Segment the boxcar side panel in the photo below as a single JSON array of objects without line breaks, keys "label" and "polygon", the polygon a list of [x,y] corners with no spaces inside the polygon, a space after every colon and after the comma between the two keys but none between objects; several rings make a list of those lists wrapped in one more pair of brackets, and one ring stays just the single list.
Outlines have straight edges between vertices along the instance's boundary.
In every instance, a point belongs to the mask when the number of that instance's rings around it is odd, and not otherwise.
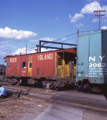
[{"label": "boxcar side panel", "polygon": [[101,83],[104,83],[103,78],[103,73],[101,73],[101,69],[102,59],[102,40],[101,31],[97,31],[99,32],[90,33],[90,47],[89,51],[90,49],[89,62],[89,79],[90,83],[99,83],[97,84]]},{"label": "boxcar side panel", "polygon": [[78,44],[77,49],[77,64],[76,62],[77,66],[77,72],[76,70],[77,74],[77,81],[81,80],[88,76],[88,65],[89,65],[88,61],[89,57],[88,58],[89,54],[89,36],[87,35],[82,36],[78,37],[77,46]]},{"label": "boxcar side panel", "polygon": [[[77,75],[76,79],[77,83],[79,81],[85,80],[83,79],[88,79],[90,83],[100,84],[104,84],[107,81],[107,60],[106,56],[107,44],[106,46],[107,35],[105,31],[104,32],[100,31],[96,31],[98,32],[92,32],[85,34],[80,35],[78,36],[77,51]],[[104,81],[105,79],[105,82]]]}]

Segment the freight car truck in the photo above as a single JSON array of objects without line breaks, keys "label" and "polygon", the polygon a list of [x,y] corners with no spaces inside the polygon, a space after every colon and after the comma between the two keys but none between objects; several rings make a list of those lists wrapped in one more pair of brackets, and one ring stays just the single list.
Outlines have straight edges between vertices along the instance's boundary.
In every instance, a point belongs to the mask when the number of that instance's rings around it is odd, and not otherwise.
[{"label": "freight car truck", "polygon": [[98,92],[102,92],[100,91],[104,88],[107,88],[107,30],[102,30],[100,31],[92,32],[78,35],[77,48],[77,53],[76,70],[76,82],[77,82],[79,86],[84,86],[85,90],[91,89],[93,91]]},{"label": "freight car truck", "polygon": [[6,76],[8,80],[11,84],[16,84],[18,85],[27,83],[29,79],[30,80],[37,81],[42,83],[44,88],[48,85],[52,88],[56,88],[57,89],[65,86],[68,85],[74,84],[76,79],[76,59],[75,61],[76,53],[76,48],[72,48],[70,49],[66,49],[54,51],[38,53],[22,55],[10,56],[6,56],[5,58],[7,62],[6,68],[7,66]]}]

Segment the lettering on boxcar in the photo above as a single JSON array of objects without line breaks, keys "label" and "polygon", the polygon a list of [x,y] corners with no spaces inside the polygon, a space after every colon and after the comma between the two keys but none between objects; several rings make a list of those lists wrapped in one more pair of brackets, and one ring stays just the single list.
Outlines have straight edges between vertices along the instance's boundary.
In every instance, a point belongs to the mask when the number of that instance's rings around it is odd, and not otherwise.
[{"label": "lettering on boxcar", "polygon": [[101,58],[101,62],[105,56],[101,57],[102,56],[98,56]]},{"label": "lettering on boxcar", "polygon": [[[98,57],[94,56],[94,57],[89,57],[89,73],[88,74],[89,74],[89,77],[93,76],[92,77],[98,77],[100,75],[100,76],[107,75],[107,64],[103,62],[103,60],[105,58],[105,55],[104,56],[98,56]],[[98,58],[99,60],[95,59]],[[99,61],[100,60],[100,61]],[[99,61],[99,62],[98,61]]]},{"label": "lettering on boxcar", "polygon": [[90,57],[89,56],[89,61],[93,60],[94,62],[95,60],[95,55],[94,58]]},{"label": "lettering on boxcar", "polygon": [[[93,61],[97,60],[96,59],[95,55],[94,58],[90,57],[89,56],[89,61],[93,60],[91,61]],[[100,56],[98,57],[102,60],[100,61],[103,61],[103,58],[106,56]]]},{"label": "lettering on boxcar", "polygon": [[53,59],[53,54],[47,54],[43,55],[38,55],[38,60],[46,60]]},{"label": "lettering on boxcar", "polygon": [[17,58],[10,58],[10,63],[14,63],[17,62]]}]

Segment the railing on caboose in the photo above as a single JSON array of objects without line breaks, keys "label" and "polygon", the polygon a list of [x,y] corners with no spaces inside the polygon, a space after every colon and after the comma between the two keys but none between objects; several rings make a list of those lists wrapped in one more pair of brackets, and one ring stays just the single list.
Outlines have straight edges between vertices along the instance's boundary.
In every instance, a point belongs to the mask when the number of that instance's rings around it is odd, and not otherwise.
[{"label": "railing on caboose", "polygon": [[70,68],[69,65],[65,65],[65,61],[63,59],[59,58],[58,59],[57,73],[57,78],[69,77]]},{"label": "railing on caboose", "polygon": [[60,66],[60,68],[57,68],[57,78],[69,77],[69,65],[64,65],[64,67]]}]

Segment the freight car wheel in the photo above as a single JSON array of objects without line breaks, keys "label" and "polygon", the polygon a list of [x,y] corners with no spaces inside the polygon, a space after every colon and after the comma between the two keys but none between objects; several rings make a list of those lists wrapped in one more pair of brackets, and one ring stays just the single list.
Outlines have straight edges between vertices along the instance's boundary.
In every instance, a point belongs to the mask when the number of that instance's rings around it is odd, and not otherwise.
[{"label": "freight car wheel", "polygon": [[9,78],[8,77],[7,81],[10,85],[10,81],[11,82]]},{"label": "freight car wheel", "polygon": [[43,85],[43,88],[46,89],[48,87],[45,85]]},{"label": "freight car wheel", "polygon": [[103,89],[98,87],[94,87],[90,89],[93,91],[91,92],[100,93],[101,93]]},{"label": "freight car wheel", "polygon": [[43,81],[42,84],[43,88],[46,89],[47,89],[47,87],[48,81]]},{"label": "freight car wheel", "polygon": [[20,82],[18,81],[16,85],[19,86],[20,86]]},{"label": "freight car wheel", "polygon": [[89,84],[85,84],[84,87],[84,91],[86,94],[89,90]]},{"label": "freight car wheel", "polygon": [[56,87],[55,85],[55,90],[60,91],[61,91],[61,87]]},{"label": "freight car wheel", "polygon": [[14,78],[12,79],[11,80],[11,85],[16,85],[18,80]]},{"label": "freight car wheel", "polygon": [[59,91],[59,88],[57,87],[55,87],[55,90]]},{"label": "freight car wheel", "polygon": [[15,81],[11,78],[9,78],[8,81],[10,85],[13,85],[13,81]]},{"label": "freight car wheel", "polygon": [[16,85],[19,86],[22,84],[22,79],[20,79],[18,80]]},{"label": "freight car wheel", "polygon": [[89,86],[91,91],[95,93],[101,93],[103,90],[103,86],[96,84],[90,84]]}]

